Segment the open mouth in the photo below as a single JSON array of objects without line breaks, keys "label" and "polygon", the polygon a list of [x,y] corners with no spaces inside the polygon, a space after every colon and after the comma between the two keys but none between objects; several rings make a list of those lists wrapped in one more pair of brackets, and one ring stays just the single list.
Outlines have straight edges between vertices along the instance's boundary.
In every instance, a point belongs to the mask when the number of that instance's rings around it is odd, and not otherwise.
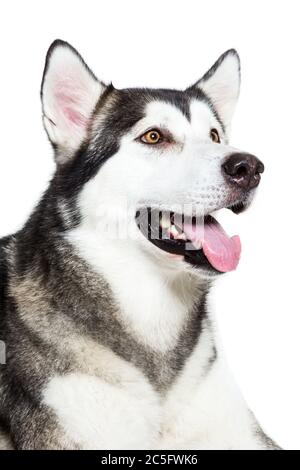
[{"label": "open mouth", "polygon": [[[239,236],[229,237],[223,228],[213,216],[207,215],[200,217],[190,216],[168,211],[161,211],[157,209],[148,207],[138,210],[136,214],[136,220],[138,227],[144,236],[153,244],[160,249],[175,256],[180,257],[193,266],[217,273],[222,273],[235,270],[239,262],[241,251],[241,245]],[[245,208],[244,203],[239,203],[227,208],[236,213],[242,212]]]}]

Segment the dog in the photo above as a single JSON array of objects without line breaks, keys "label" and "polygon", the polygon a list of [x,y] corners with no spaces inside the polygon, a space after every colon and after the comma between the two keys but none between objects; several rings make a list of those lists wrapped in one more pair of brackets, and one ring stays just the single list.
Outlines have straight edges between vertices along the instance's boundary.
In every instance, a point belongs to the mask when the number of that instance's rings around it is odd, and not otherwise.
[{"label": "dog", "polygon": [[55,153],[56,171],[43,197],[22,229],[0,240],[0,338],[5,348],[5,358],[0,370],[1,448],[28,449],[212,449],[248,450],[280,448],[263,431],[238,390],[228,370],[216,337],[213,314],[209,307],[209,290],[215,278],[237,268],[242,246],[238,236],[229,237],[214,217],[215,211],[228,209],[239,214],[250,205],[264,169],[263,163],[255,156],[229,146],[228,135],[240,88],[240,59],[235,49],[225,52],[202,78],[185,90],[136,88],[119,90],[98,80],[76,50],[65,41],[55,40],[47,54],[41,89],[43,123]]}]

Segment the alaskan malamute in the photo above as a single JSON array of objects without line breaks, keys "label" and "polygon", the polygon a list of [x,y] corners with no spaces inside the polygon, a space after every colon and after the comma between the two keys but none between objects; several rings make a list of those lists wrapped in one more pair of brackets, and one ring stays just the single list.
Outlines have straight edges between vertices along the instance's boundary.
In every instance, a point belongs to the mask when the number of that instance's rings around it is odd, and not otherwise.
[{"label": "alaskan malamute", "polygon": [[276,444],[264,434],[231,378],[217,344],[212,313],[208,308],[207,297],[214,278],[237,267],[241,249],[239,236],[229,237],[213,215],[215,211],[226,208],[238,213],[248,208],[265,167],[257,157],[228,146],[228,132],[239,93],[240,61],[235,49],[227,51],[200,80],[185,90],[136,88],[119,90],[98,80],[74,48],[58,39],[51,46],[47,56],[41,92],[44,125],[53,147],[57,166],[49,187],[22,230],[0,241],[0,336],[3,354],[0,372],[1,447],[21,449],[277,449]]}]

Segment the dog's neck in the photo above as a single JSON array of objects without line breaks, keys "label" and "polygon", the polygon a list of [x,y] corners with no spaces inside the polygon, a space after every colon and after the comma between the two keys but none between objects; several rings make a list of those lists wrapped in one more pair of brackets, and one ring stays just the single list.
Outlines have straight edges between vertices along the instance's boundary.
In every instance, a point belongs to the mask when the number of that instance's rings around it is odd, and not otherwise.
[{"label": "dog's neck", "polygon": [[[45,316],[55,323],[56,316],[65,320],[65,328],[57,332],[59,337],[68,339],[76,331],[98,344],[102,344],[124,359],[132,363],[141,370],[158,390],[167,390],[190,358],[194,357],[193,352],[198,350],[196,357],[198,376],[204,373],[216,353],[214,334],[206,306],[208,285],[185,271],[172,276],[154,263],[132,242],[119,240],[106,242],[89,226],[78,225],[70,230],[63,231],[54,226],[50,230],[43,226],[44,214],[34,213],[27,226],[12,239],[10,260],[13,284],[10,289],[24,314],[28,314],[33,321],[39,323],[36,319],[40,316],[44,322]],[[28,296],[28,292],[35,292],[35,296]]]},{"label": "dog's neck", "polygon": [[[135,240],[127,239],[108,240],[100,234],[94,224],[78,217],[66,217],[66,206],[62,207],[64,226],[57,218],[56,198],[46,195],[23,229],[18,235],[18,260],[17,264],[21,279],[29,265],[32,271],[51,278],[49,281],[52,291],[61,276],[63,285],[74,286],[64,301],[74,302],[75,311],[78,298],[77,287],[79,283],[82,298],[81,308],[87,308],[90,301],[95,305],[99,305],[99,312],[106,307],[106,296],[108,304],[112,301],[118,311],[117,319],[143,345],[164,354],[176,347],[178,340],[184,332],[187,325],[198,309],[200,319],[208,314],[203,306],[209,287],[209,282],[190,272],[184,270],[175,270],[165,269],[164,266],[141,250]],[[96,289],[103,278],[108,288],[101,289],[100,300]],[[44,272],[48,266],[52,266],[51,273]],[[72,260],[70,266],[66,263],[68,259]],[[200,328],[192,334],[200,333]],[[55,271],[54,266],[58,266],[58,272]],[[73,305],[65,307],[72,310]],[[56,290],[62,290],[59,285]],[[74,254],[76,261],[72,259]],[[92,325],[91,331],[95,329]]]},{"label": "dog's neck", "polygon": [[174,347],[189,318],[190,313],[201,303],[202,296],[207,293],[208,283],[185,271],[172,273],[158,265],[152,260],[131,240],[104,240],[95,232],[80,226],[68,234],[68,240],[84,260],[107,281],[114,295],[119,306],[122,319],[128,327],[145,345],[162,352],[166,352]]}]

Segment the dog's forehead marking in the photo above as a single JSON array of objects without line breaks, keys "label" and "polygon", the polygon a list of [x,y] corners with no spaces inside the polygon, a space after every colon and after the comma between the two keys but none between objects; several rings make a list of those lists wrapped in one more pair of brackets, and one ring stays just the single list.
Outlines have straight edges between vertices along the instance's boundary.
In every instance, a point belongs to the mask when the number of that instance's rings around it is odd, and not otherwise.
[{"label": "dog's forehead marking", "polygon": [[155,100],[147,104],[145,110],[145,116],[139,124],[143,126],[151,125],[165,127],[176,132],[182,133],[185,130],[187,130],[190,124],[188,119],[176,105],[159,100]]},{"label": "dog's forehead marking", "polygon": [[147,103],[145,110],[145,116],[137,125],[138,131],[149,126],[158,126],[165,127],[178,135],[184,135],[192,133],[200,134],[201,130],[206,133],[212,126],[221,129],[220,124],[213,112],[206,102],[198,99],[192,99],[189,105],[189,117],[186,115],[174,104],[158,100]]}]

